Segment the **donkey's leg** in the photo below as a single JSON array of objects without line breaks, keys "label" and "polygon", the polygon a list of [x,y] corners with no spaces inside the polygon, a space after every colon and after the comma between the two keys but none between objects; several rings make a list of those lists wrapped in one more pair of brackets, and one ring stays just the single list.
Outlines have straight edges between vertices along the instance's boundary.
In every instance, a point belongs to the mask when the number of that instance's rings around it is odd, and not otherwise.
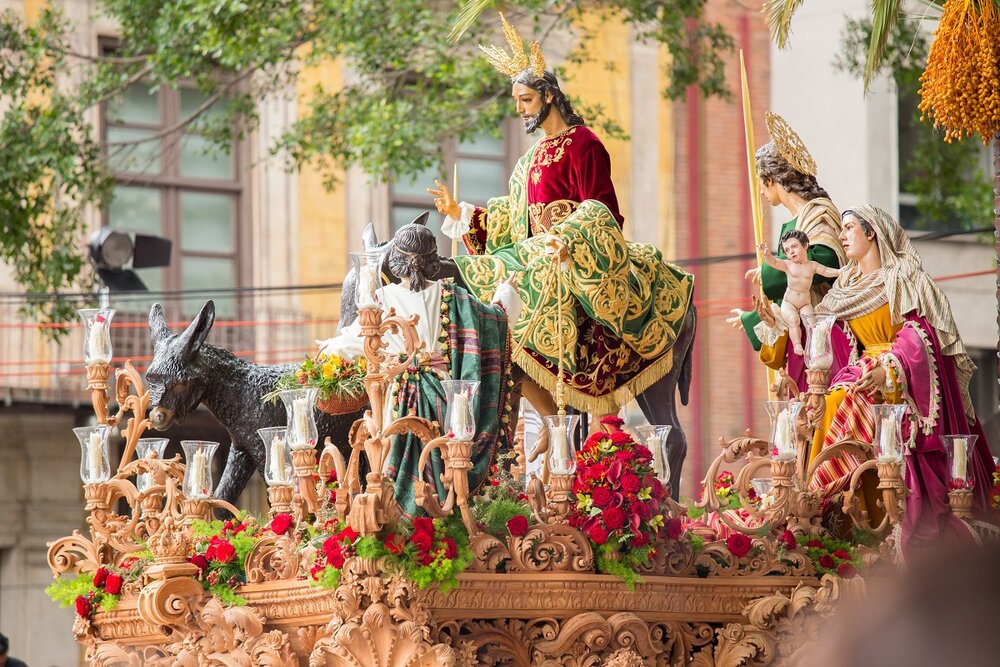
[{"label": "donkey's leg", "polygon": [[245,487],[255,469],[259,467],[253,457],[247,452],[237,446],[237,442],[232,440],[224,471],[216,492],[214,496],[235,505],[239,495]]},{"label": "donkey's leg", "polygon": [[667,456],[670,469],[671,496],[678,501],[683,463],[686,457],[687,441],[677,415],[676,404],[676,388],[681,369],[681,364],[675,364],[670,372],[637,396],[637,401],[644,415],[651,425],[672,425],[667,441]]}]

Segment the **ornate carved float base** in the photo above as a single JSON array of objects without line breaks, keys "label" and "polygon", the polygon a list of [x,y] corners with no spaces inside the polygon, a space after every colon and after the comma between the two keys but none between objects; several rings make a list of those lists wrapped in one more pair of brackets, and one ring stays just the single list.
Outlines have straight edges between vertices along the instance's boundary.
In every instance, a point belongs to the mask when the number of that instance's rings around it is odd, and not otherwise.
[{"label": "ornate carved float base", "polygon": [[641,666],[695,664],[703,667],[768,664],[799,649],[803,641],[814,636],[846,586],[860,585],[860,580],[845,582],[834,578],[762,577],[697,578],[650,576],[632,592],[612,576],[571,574],[464,574],[453,592],[421,591],[402,578],[380,576],[375,565],[360,563],[346,572],[337,590],[318,589],[303,581],[275,581],[245,585],[240,592],[247,606],[223,609],[215,599],[194,605],[186,620],[171,628],[147,624],[141,619],[135,599],[123,599],[115,611],[98,613],[93,623],[78,621],[77,638],[88,647],[88,658],[94,665],[298,665],[459,666],[486,665]]}]

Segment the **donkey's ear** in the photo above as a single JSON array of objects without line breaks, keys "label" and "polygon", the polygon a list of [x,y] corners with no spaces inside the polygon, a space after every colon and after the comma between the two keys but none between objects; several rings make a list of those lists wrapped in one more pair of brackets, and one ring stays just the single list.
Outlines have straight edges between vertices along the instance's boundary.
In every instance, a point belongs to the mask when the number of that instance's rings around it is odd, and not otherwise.
[{"label": "donkey's ear", "polygon": [[208,299],[197,316],[177,340],[181,357],[187,361],[191,361],[199,351],[214,323],[215,313],[214,302]]},{"label": "donkey's ear", "polygon": [[364,250],[373,250],[377,248],[379,244],[377,234],[373,225],[371,223],[367,224],[362,233],[362,239]]},{"label": "donkey's ear", "polygon": [[151,308],[148,319],[148,326],[152,341],[155,344],[173,335],[166,322],[161,305],[158,303],[154,303]]},{"label": "donkey's ear", "polygon": [[429,216],[429,211],[425,211],[412,220],[411,224],[426,226]]}]

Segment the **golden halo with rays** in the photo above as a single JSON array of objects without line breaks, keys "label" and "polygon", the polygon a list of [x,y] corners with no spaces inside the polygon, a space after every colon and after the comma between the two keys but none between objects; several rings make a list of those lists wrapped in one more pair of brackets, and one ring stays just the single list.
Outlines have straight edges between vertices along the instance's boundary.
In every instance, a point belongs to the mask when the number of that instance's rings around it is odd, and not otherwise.
[{"label": "golden halo with rays", "polygon": [[768,110],[765,114],[766,125],[779,153],[797,172],[815,177],[817,169],[816,163],[800,137],[781,116]]}]

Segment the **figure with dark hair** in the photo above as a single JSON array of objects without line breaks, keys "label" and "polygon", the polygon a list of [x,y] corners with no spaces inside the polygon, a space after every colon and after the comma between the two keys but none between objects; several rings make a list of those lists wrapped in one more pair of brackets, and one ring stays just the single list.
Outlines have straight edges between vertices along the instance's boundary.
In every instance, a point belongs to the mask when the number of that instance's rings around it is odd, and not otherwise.
[{"label": "figure with dark hair", "polygon": [[[779,115],[768,112],[766,116],[768,128],[773,140],[757,150],[755,156],[762,196],[770,206],[783,206],[793,217],[780,228],[779,238],[791,230],[802,231],[810,241],[806,259],[831,268],[838,268],[844,260],[843,251],[838,237],[840,230],[840,217],[826,190],[819,185],[816,178],[816,165],[801,139]],[[786,355],[788,335],[782,335],[774,340],[767,339],[764,351],[761,346],[761,332],[767,333],[768,329],[759,327],[760,318],[756,312],[733,309],[733,316],[727,320],[733,326],[744,330],[754,350],[761,351],[761,361],[773,368],[787,367],[790,377],[805,382],[801,355]],[[785,273],[766,265],[746,272],[746,277],[760,287],[765,297],[779,304],[788,287]],[[820,300],[832,281],[818,273],[814,278],[810,298],[813,305]],[[777,259],[788,259],[779,245]]]},{"label": "figure with dark hair", "polygon": [[528,55],[515,30],[503,20],[510,53],[494,46],[484,50],[495,68],[510,79],[513,101],[528,133],[541,130],[545,135],[519,160],[509,181],[509,194],[491,199],[485,209],[457,202],[441,182],[429,190],[439,211],[448,217],[446,229],[461,230],[470,255],[454,257],[463,281],[476,296],[489,301],[496,286],[513,275],[527,314],[513,329],[515,363],[526,372],[525,393],[542,415],[556,412],[551,396],[561,381],[568,405],[598,415],[612,413],[668,373],[673,365],[672,348],[691,302],[693,277],[664,262],[660,251],[653,246],[626,242],[622,232],[623,221],[611,175],[610,157],[604,145],[576,113],[553,72],[546,70],[539,43],[531,43]]},{"label": "figure with dark hair", "polygon": [[[814,436],[811,458],[815,459],[823,449],[848,438],[873,443],[876,418],[872,407],[878,403],[907,404],[902,433],[908,446],[905,455],[907,496],[901,536],[904,554],[919,545],[932,545],[947,535],[972,539],[967,526],[950,511],[948,499],[950,471],[942,435],[976,435],[975,449],[967,464],[974,477],[973,510],[981,518],[987,518],[993,466],[988,444],[973,407],[968,388],[975,368],[960,337],[946,296],[922,268],[919,256],[906,233],[892,217],[877,207],[865,205],[844,212],[841,237],[847,260],[832,288],[815,308],[817,313],[833,313],[841,325],[832,337],[834,360],[824,414]],[[859,462],[851,456],[822,461],[809,484],[827,498],[842,492]],[[876,512],[874,481],[863,478],[865,504],[870,513]]]},{"label": "figure with dark hair", "polygon": [[815,261],[808,259],[809,239],[805,232],[793,229],[784,233],[780,239],[781,247],[787,259],[776,258],[765,242],[757,246],[766,265],[785,274],[787,278],[787,286],[780,305],[780,313],[796,354],[803,355],[800,320],[808,321],[813,312],[811,293],[814,276],[819,275],[830,278],[836,278],[840,269],[827,267]]},{"label": "figure with dark hair", "polygon": [[[410,413],[442,423],[445,406],[442,379],[480,380],[476,424],[472,454],[473,468],[468,472],[470,489],[477,489],[486,479],[498,447],[506,447],[510,437],[508,411],[510,364],[508,328],[519,316],[520,304],[517,294],[509,284],[501,285],[496,292],[497,304],[483,303],[451,281],[431,280],[438,270],[437,243],[433,232],[423,225],[410,223],[397,231],[387,259],[388,270],[402,282],[384,285],[375,292],[383,311],[393,310],[400,316],[418,315],[416,330],[423,349],[405,375],[392,386],[385,407],[385,423]],[[395,481],[395,497],[404,513],[411,516],[416,512],[414,481],[421,478],[434,485],[440,499],[446,496],[440,477],[444,469],[439,452],[433,451],[426,470],[419,470],[421,442],[412,435],[395,436],[383,472]],[[364,355],[364,343],[358,319],[334,337],[319,343],[321,352],[352,360]],[[402,334],[390,332],[382,334],[390,355],[406,351]]]},{"label": "figure with dark hair", "polygon": [[27,667],[24,662],[16,658],[11,657],[8,655],[9,649],[9,639],[4,635],[0,633],[0,667]]}]

